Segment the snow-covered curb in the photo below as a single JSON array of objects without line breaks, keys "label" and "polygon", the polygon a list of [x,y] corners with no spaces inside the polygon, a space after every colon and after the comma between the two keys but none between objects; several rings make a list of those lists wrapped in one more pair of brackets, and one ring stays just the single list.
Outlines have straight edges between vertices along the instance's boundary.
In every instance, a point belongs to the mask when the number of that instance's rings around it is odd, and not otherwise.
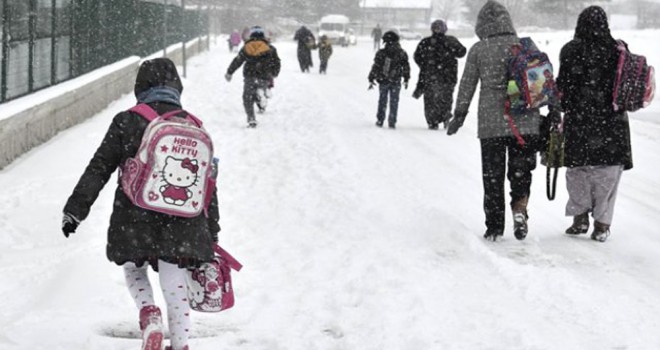
[{"label": "snow-covered curb", "polygon": [[[47,141],[59,132],[79,123],[105,109],[108,104],[132,90],[136,73],[142,59],[136,55],[101,68],[76,78],[1,105],[0,112],[0,169],[4,168],[20,155]],[[186,43],[186,56],[191,57],[206,49],[207,38],[197,38]],[[182,64],[182,44],[167,47],[167,55],[177,64]],[[162,57],[161,51],[149,57]]]}]

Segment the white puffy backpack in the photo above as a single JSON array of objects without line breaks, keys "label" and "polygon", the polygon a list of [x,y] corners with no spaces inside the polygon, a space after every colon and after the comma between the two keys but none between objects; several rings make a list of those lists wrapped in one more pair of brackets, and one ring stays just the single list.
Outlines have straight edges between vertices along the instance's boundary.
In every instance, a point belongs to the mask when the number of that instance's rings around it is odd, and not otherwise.
[{"label": "white puffy backpack", "polygon": [[213,149],[211,138],[202,126],[202,122],[192,115],[182,110],[171,111],[161,116],[146,104],[139,104],[129,110],[140,115],[150,122],[144,132],[141,144],[135,157],[127,159],[120,170],[120,181],[124,192],[135,205],[145,209],[181,217],[194,217],[200,215],[208,207],[215,185]]}]

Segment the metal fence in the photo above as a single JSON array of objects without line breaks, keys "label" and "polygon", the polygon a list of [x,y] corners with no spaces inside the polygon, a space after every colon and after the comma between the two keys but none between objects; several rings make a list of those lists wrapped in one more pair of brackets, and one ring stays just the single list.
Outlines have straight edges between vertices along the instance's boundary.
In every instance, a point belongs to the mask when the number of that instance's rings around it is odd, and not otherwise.
[{"label": "metal fence", "polygon": [[189,40],[208,32],[208,13],[199,8],[185,8],[180,0],[177,5],[135,0],[0,0],[0,35],[2,42],[0,53],[0,103],[10,100],[75,77],[132,55],[147,56],[175,43]]}]

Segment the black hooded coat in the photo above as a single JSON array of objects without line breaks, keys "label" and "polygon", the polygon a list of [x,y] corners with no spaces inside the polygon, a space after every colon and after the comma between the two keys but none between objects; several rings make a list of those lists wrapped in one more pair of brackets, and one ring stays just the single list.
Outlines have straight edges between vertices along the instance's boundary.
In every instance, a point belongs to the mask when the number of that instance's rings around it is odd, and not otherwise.
[{"label": "black hooded coat", "polygon": [[454,85],[457,83],[458,69],[458,59],[466,55],[466,49],[455,37],[446,35],[443,33],[434,33],[433,35],[422,40],[418,45],[414,54],[414,60],[420,68],[420,85],[425,86],[427,82],[436,82]]},{"label": "black hooded coat", "polygon": [[[218,222],[219,216],[216,193],[214,193],[208,212],[208,218],[203,214],[193,218],[178,217],[143,209],[132,204],[118,182],[108,231],[106,253],[109,260],[121,265],[130,261],[140,266],[147,262],[153,263],[158,259],[183,266],[193,266],[203,262],[210,261],[213,257],[212,245],[220,229]],[[129,158],[135,156],[140,145],[144,131],[148,123],[142,116],[132,112],[124,111],[116,115],[104,137],[74,189],[65,206],[64,211],[83,221],[87,217],[93,204],[115,170]],[[168,86],[181,92],[183,88],[174,64],[168,59],[156,59],[143,62],[137,75],[134,92],[136,96],[153,87]],[[148,104],[160,114],[182,108],[174,104],[158,102]]]},{"label": "black hooded coat", "polygon": [[562,108],[565,114],[564,121],[565,149],[565,163],[567,167],[606,165],[623,165],[626,170],[633,167],[629,125],[627,113],[613,111],[613,93],[618,57],[615,40],[611,36],[605,11],[596,5],[585,9],[579,16],[574,38],[562,48],[560,56],[560,68],[557,80],[558,87],[562,95]]},{"label": "black hooded coat", "polygon": [[306,70],[313,66],[313,62],[311,52],[312,48],[314,48],[316,44],[316,40],[313,34],[307,27],[303,26],[304,27],[299,28],[294,35],[294,40],[297,41],[297,56],[300,66],[301,70]]}]

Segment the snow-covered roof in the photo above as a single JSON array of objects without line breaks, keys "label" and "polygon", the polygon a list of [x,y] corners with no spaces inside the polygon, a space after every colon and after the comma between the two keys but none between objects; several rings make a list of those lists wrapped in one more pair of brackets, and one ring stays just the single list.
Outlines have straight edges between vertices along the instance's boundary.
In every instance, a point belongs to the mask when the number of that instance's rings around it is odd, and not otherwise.
[{"label": "snow-covered roof", "polygon": [[332,15],[327,15],[321,18],[320,22],[333,23],[349,23],[349,19],[348,17],[343,15],[334,14]]},{"label": "snow-covered roof", "polygon": [[407,8],[426,9],[430,9],[432,6],[432,0],[368,0],[364,0],[360,1],[360,8]]}]

